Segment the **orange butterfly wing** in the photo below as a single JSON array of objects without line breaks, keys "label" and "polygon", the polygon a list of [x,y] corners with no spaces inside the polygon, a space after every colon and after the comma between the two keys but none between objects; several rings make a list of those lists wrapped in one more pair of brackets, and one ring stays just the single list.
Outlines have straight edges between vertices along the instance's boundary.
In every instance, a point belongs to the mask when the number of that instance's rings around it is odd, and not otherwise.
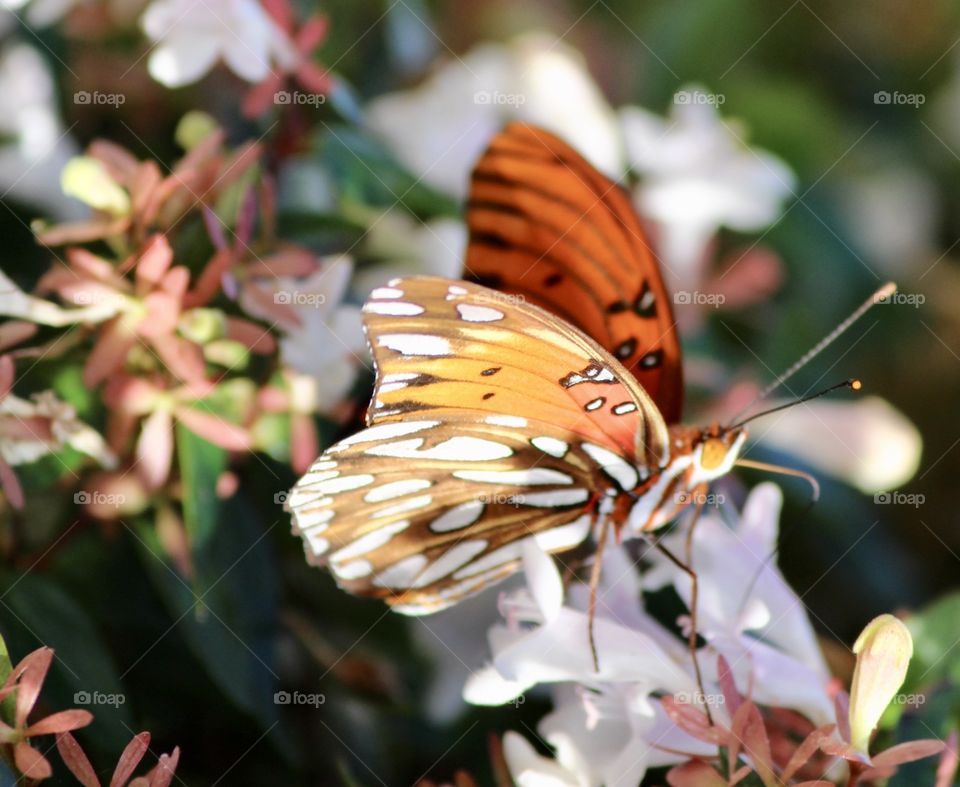
[{"label": "orange butterfly wing", "polygon": [[656,262],[625,190],[592,167],[575,150],[551,134],[530,125],[513,122],[495,137],[474,170],[467,210],[470,238],[465,265],[467,272],[475,281],[522,297],[580,328],[620,360],[652,397],[669,424],[679,421],[683,397],[681,351],[669,298]]},{"label": "orange butterfly wing", "polygon": [[669,459],[668,429],[648,395],[613,357],[578,330],[545,311],[472,283],[425,277],[395,280],[373,292],[364,308],[365,326],[378,372],[374,397],[368,412],[368,428],[328,448],[291,492],[288,504],[310,561],[330,567],[339,584],[353,593],[381,597],[405,613],[422,614],[440,609],[512,573],[518,567],[522,543],[530,537],[551,554],[571,549],[588,537],[599,514],[611,514],[624,490],[632,491],[652,482]]}]

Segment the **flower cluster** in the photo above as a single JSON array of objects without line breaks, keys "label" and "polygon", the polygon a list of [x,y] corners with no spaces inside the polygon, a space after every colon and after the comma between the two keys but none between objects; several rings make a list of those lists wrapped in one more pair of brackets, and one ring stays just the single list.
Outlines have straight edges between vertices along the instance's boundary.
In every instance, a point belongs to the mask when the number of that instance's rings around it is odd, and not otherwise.
[{"label": "flower cluster", "polygon": [[[692,558],[701,587],[697,632],[704,642],[694,655],[704,670],[699,684],[687,644],[645,609],[643,590],[670,585],[689,607],[691,587],[690,575],[652,548],[642,559],[649,567],[642,578],[626,549],[610,543],[604,559],[593,631],[597,663],[591,658],[586,594],[582,585],[571,589],[567,603],[557,565],[530,541],[523,559],[528,586],[501,598],[503,621],[488,632],[493,662],[470,677],[463,693],[468,702],[490,705],[507,703],[541,686],[551,686],[555,709],[539,723],[538,735],[556,751],[555,759],[542,757],[522,735],[507,733],[503,753],[518,785],[636,785],[650,768],[672,765],[671,785],[734,784],[753,770],[766,786],[835,773],[841,757],[864,779],[913,759],[941,752],[940,741],[916,741],[871,757],[867,746],[881,714],[902,684],[909,655],[909,635],[901,622],[888,615],[870,624],[855,649],[860,656],[850,701],[831,680],[803,604],[767,557],[775,543],[781,496],[778,488],[769,482],[754,489],[732,527],[715,514],[704,515],[693,531]],[[718,749],[725,749],[726,773],[717,771]],[[664,539],[669,547],[686,538],[679,532]]]}]

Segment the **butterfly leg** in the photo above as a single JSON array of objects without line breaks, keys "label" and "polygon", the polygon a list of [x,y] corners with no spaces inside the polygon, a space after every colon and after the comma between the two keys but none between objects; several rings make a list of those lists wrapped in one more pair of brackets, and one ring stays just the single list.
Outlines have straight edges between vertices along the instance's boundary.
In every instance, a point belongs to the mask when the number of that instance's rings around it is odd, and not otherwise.
[{"label": "butterfly leg", "polygon": [[[690,633],[688,639],[688,644],[694,668],[698,689],[702,698],[706,698],[700,665],[697,653],[698,625],[698,575],[689,563],[692,556],[692,534],[703,505],[704,495],[700,493],[697,497],[698,503],[687,534],[685,548],[687,562],[683,561],[665,546],[659,538],[653,541],[653,546],[659,550],[668,560],[690,577],[691,583],[690,618]],[[713,721],[709,705],[705,702],[705,709],[709,722]]]},{"label": "butterfly leg", "polygon": [[591,568],[589,600],[588,605],[588,631],[589,641],[595,672],[599,672],[599,662],[594,633],[594,626],[598,592],[601,574],[603,553],[609,534],[610,517],[603,516],[596,550],[594,556],[594,561]]}]

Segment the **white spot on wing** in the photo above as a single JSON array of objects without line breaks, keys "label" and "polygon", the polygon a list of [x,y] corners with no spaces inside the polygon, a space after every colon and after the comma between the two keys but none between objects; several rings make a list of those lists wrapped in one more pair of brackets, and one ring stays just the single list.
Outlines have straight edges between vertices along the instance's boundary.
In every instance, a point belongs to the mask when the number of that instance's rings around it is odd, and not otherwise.
[{"label": "white spot on wing", "polygon": [[484,510],[484,505],[481,501],[475,500],[461,504],[446,511],[429,525],[431,531],[438,533],[443,533],[457,530],[470,525],[478,519]]},{"label": "white spot on wing", "polygon": [[446,356],[452,354],[452,349],[448,340],[442,337],[426,334],[417,334],[386,334],[379,337],[378,346],[387,348],[408,356]]},{"label": "white spot on wing", "polygon": [[425,440],[420,438],[376,445],[366,450],[367,455],[384,456],[398,458],[409,458],[457,461],[487,461],[506,458],[512,455],[513,451],[510,447],[498,442],[470,436],[455,436],[430,448],[419,450]]},{"label": "white spot on wing", "polygon": [[601,407],[605,401],[605,397],[599,397],[591,401],[586,404],[584,409],[588,411],[593,411]]},{"label": "white spot on wing", "polygon": [[573,484],[573,478],[559,471],[547,468],[536,468],[502,471],[466,470],[453,471],[453,474],[456,478],[484,483],[497,483],[519,485],[554,484]]},{"label": "white spot on wing", "polygon": [[381,518],[429,506],[432,502],[432,498],[429,494],[420,496],[409,498],[401,502],[378,511],[373,516],[376,518]]},{"label": "white spot on wing", "polygon": [[569,449],[569,444],[562,440],[548,436],[538,436],[531,440],[532,445],[541,451],[549,455],[559,458],[564,457]]},{"label": "white spot on wing", "polygon": [[541,507],[555,507],[575,504],[585,502],[589,497],[589,491],[582,488],[575,488],[529,493],[518,496],[517,502],[523,505]]},{"label": "white spot on wing", "polygon": [[457,543],[431,563],[417,578],[413,587],[424,587],[447,576],[454,571],[468,563],[478,554],[486,549],[488,542],[484,539],[474,539]]},{"label": "white spot on wing", "polygon": [[363,555],[388,543],[397,534],[409,527],[409,520],[404,520],[382,526],[361,536],[351,543],[343,547],[331,555],[331,561],[343,561]]},{"label": "white spot on wing", "polygon": [[494,415],[486,417],[486,423],[493,425],[498,425],[510,427],[516,427],[521,428],[527,426],[528,422],[526,418],[508,415]]},{"label": "white spot on wing", "polygon": [[370,297],[376,299],[390,299],[403,297],[404,293],[402,290],[392,287],[379,287],[371,291]]},{"label": "white spot on wing", "polygon": [[363,560],[356,560],[349,563],[340,565],[336,564],[331,564],[330,569],[339,579],[346,580],[353,580],[362,578],[370,575],[373,570],[373,566],[369,561]]},{"label": "white spot on wing", "polygon": [[600,465],[605,473],[616,481],[623,490],[632,490],[638,485],[638,476],[635,468],[614,452],[600,446],[590,443],[583,443],[582,448],[584,452]]},{"label": "white spot on wing", "polygon": [[362,443],[387,440],[403,436],[437,426],[440,421],[411,421],[382,424],[364,429],[356,434],[344,439],[327,449],[330,452],[338,452],[349,446]]},{"label": "white spot on wing", "polygon": [[399,481],[383,484],[370,490],[363,498],[365,502],[381,502],[410,493],[417,492],[430,487],[432,482],[425,479],[405,479]]},{"label": "white spot on wing", "polygon": [[617,415],[621,415],[636,411],[637,407],[635,403],[631,402],[626,402],[619,404],[612,408],[612,412]]},{"label": "white spot on wing", "polygon": [[325,530],[328,525],[329,520],[333,518],[335,511],[331,508],[312,508],[312,507],[295,511],[295,518],[296,526],[299,531],[304,531],[308,529],[320,527]]},{"label": "white spot on wing", "polygon": [[461,319],[470,322],[494,322],[504,319],[505,316],[503,312],[495,308],[466,303],[460,303],[456,307]]},{"label": "white spot on wing", "polygon": [[322,481],[315,485],[314,490],[325,495],[334,494],[359,488],[366,486],[374,482],[375,478],[372,474],[357,474],[359,475],[337,477]]},{"label": "white spot on wing", "polygon": [[581,543],[589,534],[592,518],[590,514],[585,514],[572,522],[537,533],[533,537],[539,547],[543,550],[549,552],[560,551],[571,548]]},{"label": "white spot on wing", "polygon": [[422,314],[425,310],[423,307],[416,304],[400,301],[369,301],[364,306],[362,310],[364,313],[368,313],[391,316],[414,316]]},{"label": "white spot on wing", "polygon": [[473,576],[510,562],[520,560],[522,553],[522,541],[516,541],[496,549],[461,568],[452,576],[455,580]]},{"label": "white spot on wing", "polygon": [[417,576],[427,564],[428,560],[426,556],[418,553],[407,557],[388,567],[373,578],[372,585],[389,588],[410,588]]},{"label": "white spot on wing", "polygon": [[330,544],[328,540],[320,536],[322,530],[307,531],[303,535],[314,555],[319,556],[325,554],[329,548]]}]

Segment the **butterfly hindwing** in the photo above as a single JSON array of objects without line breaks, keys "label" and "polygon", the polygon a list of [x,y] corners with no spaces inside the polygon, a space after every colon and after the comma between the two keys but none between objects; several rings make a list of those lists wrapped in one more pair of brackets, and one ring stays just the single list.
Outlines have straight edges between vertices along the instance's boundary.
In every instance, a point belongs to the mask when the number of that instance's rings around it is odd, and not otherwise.
[{"label": "butterfly hindwing", "polygon": [[640,480],[636,469],[623,459],[567,430],[539,421],[492,415],[477,418],[463,413],[450,417],[390,422],[370,427],[328,449],[292,491],[289,503],[310,562],[328,566],[341,586],[356,594],[381,597],[405,613],[420,614],[436,611],[516,571],[525,539],[534,539],[545,552],[561,553],[576,547],[589,536],[602,501],[624,487],[634,488]]},{"label": "butterfly hindwing", "polygon": [[495,137],[474,170],[467,210],[470,238],[465,265],[467,274],[476,281],[519,296],[555,314],[584,331],[617,358],[647,390],[669,424],[679,420],[682,402],[681,354],[670,301],[655,258],[625,191],[589,164],[577,152],[549,132],[515,121]]}]

